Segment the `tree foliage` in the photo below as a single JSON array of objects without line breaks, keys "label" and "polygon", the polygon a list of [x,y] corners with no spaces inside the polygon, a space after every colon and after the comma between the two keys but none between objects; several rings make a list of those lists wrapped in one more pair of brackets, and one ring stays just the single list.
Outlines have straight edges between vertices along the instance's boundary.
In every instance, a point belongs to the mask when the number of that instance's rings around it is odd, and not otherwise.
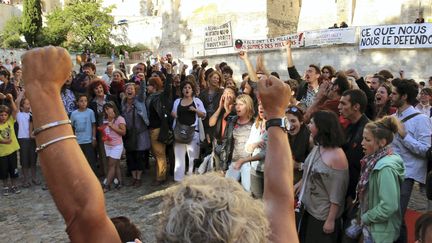
[{"label": "tree foliage", "polygon": [[7,48],[20,48],[25,46],[25,44],[21,39],[21,18],[17,16],[14,16],[11,18],[6,22],[4,27],[0,34],[0,46]]},{"label": "tree foliage", "polygon": [[112,12],[113,6],[107,7],[102,7],[101,0],[72,0],[62,9],[57,9],[47,16],[47,27],[44,29],[45,41],[53,44],[60,45],[73,49],[81,49],[85,48],[96,49],[100,49],[110,45],[111,32],[114,25],[114,18],[109,14]]},{"label": "tree foliage", "polygon": [[23,0],[23,9],[22,20],[21,31],[24,36],[26,41],[30,47],[37,46],[37,41],[40,36],[42,27],[42,19],[41,0]]}]

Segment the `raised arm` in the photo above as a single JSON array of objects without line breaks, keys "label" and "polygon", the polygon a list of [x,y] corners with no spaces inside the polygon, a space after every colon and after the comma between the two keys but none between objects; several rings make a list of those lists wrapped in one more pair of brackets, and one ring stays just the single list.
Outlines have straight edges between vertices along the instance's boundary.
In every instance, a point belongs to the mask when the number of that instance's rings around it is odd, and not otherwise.
[{"label": "raised arm", "polygon": [[244,62],[246,66],[250,80],[254,82],[258,82],[258,78],[255,70],[253,66],[248,57],[248,55],[246,51],[240,51],[239,54],[240,57]]},{"label": "raised arm", "polygon": [[[293,163],[292,156],[286,132],[279,127],[272,127],[268,128],[268,139],[265,163],[264,202],[267,216],[269,220],[272,233],[270,241],[275,243],[294,242],[298,242],[295,219],[294,208],[293,168]],[[285,116],[285,109],[289,102],[291,94],[289,86],[271,75],[270,78],[263,78],[259,81],[258,86],[259,93],[263,107],[268,119],[281,118]]]},{"label": "raised arm", "polygon": [[[58,209],[64,218],[67,226],[67,232],[71,242],[121,242],[114,226],[107,215],[105,209],[104,197],[100,183],[92,171],[75,139],[66,139],[52,144],[39,152],[41,167],[49,189]],[[60,89],[72,69],[71,59],[65,48],[51,47],[37,48],[24,53],[22,60],[23,66],[23,78],[26,88],[26,95],[29,99],[32,107],[34,128],[38,128],[49,123],[68,119],[60,97]],[[62,125],[43,131],[36,135],[36,142],[39,146],[60,137],[74,135],[70,125]]]},{"label": "raised arm", "polygon": [[8,93],[6,96],[6,98],[10,101],[11,111],[11,116],[12,116],[15,121],[16,119],[16,118],[18,111],[19,111],[15,102],[12,94]]},{"label": "raised arm", "polygon": [[293,59],[292,56],[292,51],[291,47],[292,43],[291,40],[289,40],[285,43],[287,60],[287,65],[288,73],[291,79],[294,79],[298,81],[299,83],[302,82],[301,76],[300,75],[294,65]]}]

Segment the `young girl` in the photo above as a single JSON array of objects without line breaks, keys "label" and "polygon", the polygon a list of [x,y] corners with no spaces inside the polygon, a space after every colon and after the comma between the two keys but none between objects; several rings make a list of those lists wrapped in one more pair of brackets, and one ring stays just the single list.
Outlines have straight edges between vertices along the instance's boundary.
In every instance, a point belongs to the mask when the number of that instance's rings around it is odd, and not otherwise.
[{"label": "young girl", "polygon": [[96,146],[96,121],[94,112],[91,109],[87,108],[88,104],[88,98],[84,93],[78,96],[77,104],[78,102],[78,109],[72,112],[70,117],[75,133],[77,137],[77,141],[92,169],[96,173],[96,155],[94,149]]},{"label": "young girl", "polygon": [[[32,116],[30,110],[30,103],[28,99],[24,98],[19,102],[20,106],[20,112],[18,112],[16,119],[19,126],[18,133],[18,140],[20,147],[20,161],[23,173],[23,187],[26,188],[30,187],[32,181],[36,186],[41,184],[36,175],[36,161],[37,155],[35,151],[36,147],[35,140],[31,135],[32,127]],[[31,170],[31,181],[30,180],[29,175]]]},{"label": "young girl", "polygon": [[[16,185],[16,178],[18,177],[17,160],[17,150],[19,149],[19,145],[15,134],[14,127],[14,123],[16,119],[17,112],[17,108],[14,101],[12,94],[8,93],[6,97],[10,104],[12,109],[4,105],[0,105],[0,179],[2,179],[4,184],[3,193],[4,196],[8,196],[11,192],[17,194],[21,192]],[[10,176],[11,182],[9,185],[8,179]]]},{"label": "young girl", "polygon": [[119,185],[123,184],[122,183],[120,168],[120,160],[123,150],[123,143],[122,138],[126,133],[126,126],[125,119],[119,115],[119,112],[116,106],[113,102],[108,102],[103,106],[104,114],[104,126],[102,126],[105,135],[104,144],[106,156],[108,160],[108,166],[107,181],[103,185],[104,192],[110,191],[110,186],[115,176],[119,181]]}]

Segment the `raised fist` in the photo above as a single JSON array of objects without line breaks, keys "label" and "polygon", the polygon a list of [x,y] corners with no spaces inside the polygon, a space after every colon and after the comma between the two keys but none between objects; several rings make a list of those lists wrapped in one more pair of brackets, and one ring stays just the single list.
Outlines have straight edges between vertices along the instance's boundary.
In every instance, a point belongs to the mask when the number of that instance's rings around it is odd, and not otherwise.
[{"label": "raised fist", "polygon": [[53,89],[60,90],[66,79],[68,79],[72,69],[72,63],[70,55],[64,48],[49,46],[48,47],[36,48],[26,52],[22,57],[22,64],[23,78],[27,91],[31,90],[33,88],[37,88],[41,90],[47,90],[48,92]]},{"label": "raised fist", "polygon": [[267,119],[278,118],[284,117],[285,113],[285,109],[286,109],[289,103],[291,96],[291,91],[289,86],[279,79],[273,76],[268,77],[264,75],[258,82],[258,87],[259,97],[267,117]]}]

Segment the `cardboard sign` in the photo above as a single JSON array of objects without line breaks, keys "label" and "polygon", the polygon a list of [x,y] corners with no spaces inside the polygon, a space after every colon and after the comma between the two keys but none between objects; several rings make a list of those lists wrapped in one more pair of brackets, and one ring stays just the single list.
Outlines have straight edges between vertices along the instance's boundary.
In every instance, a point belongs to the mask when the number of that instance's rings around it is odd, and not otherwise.
[{"label": "cardboard sign", "polygon": [[205,32],[204,49],[213,49],[231,47],[233,46],[232,35],[231,26],[231,22],[228,22],[220,26],[210,26],[206,27]]}]

